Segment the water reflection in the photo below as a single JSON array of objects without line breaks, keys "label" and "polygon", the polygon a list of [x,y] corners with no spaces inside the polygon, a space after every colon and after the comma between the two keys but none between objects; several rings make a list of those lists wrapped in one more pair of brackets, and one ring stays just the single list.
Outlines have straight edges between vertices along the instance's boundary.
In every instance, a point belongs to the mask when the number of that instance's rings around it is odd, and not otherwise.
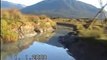
[{"label": "water reflection", "polygon": [[[59,43],[58,42],[58,37],[64,35],[68,32],[72,30],[71,29],[67,27],[59,26],[58,25],[58,29],[54,32],[56,33],[45,33],[41,35],[41,34],[35,37],[30,38],[26,38],[19,41],[15,43],[11,44],[6,44],[6,47],[4,44],[3,46],[2,56],[2,60],[36,60],[33,58],[35,58],[34,56],[42,55],[42,58],[44,58],[47,60],[75,60],[74,58],[67,53],[66,49],[63,49],[62,45]],[[47,42],[45,43],[39,43],[41,42]],[[40,42],[35,42],[35,41],[39,41]],[[44,59],[40,59],[42,60]]]},{"label": "water reflection", "polygon": [[26,60],[26,58],[29,59],[33,59],[32,55],[36,55],[35,56],[39,55],[43,55],[47,56],[47,60],[75,60],[75,59],[67,54],[66,49],[64,49],[60,47],[61,48],[54,46],[43,43],[38,42],[34,42],[30,47],[24,50],[17,54],[17,57],[14,55],[6,59],[7,60],[15,60],[16,58],[22,60]]},{"label": "water reflection", "polygon": [[40,35],[42,34],[38,34],[37,36],[25,38],[18,41],[14,43],[3,44],[2,47],[1,51],[2,49],[1,53],[2,55],[1,56],[1,60],[5,60],[5,58],[9,56],[9,57],[17,55],[19,53],[25,49],[29,48],[29,46],[33,44],[34,41],[38,41],[43,42],[48,40],[53,34],[54,33],[43,33],[45,34]]},{"label": "water reflection", "polygon": [[72,31],[72,28],[63,26],[57,26],[58,29],[56,30],[54,34],[46,43],[51,45],[59,47],[63,47],[63,45],[58,42],[58,40],[59,36],[63,36],[67,34],[67,33]]}]

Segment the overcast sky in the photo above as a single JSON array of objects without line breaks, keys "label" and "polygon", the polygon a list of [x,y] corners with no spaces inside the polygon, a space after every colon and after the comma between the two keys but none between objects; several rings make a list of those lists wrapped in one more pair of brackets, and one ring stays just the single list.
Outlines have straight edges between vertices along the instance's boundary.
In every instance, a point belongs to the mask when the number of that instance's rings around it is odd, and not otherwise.
[{"label": "overcast sky", "polygon": [[[5,0],[7,1],[20,4],[23,4],[27,6],[32,5],[41,1],[44,1],[42,0]],[[100,7],[99,2],[99,0],[78,0],[84,2],[85,2],[89,4],[91,4],[99,8]],[[104,5],[106,2],[107,4],[107,0],[102,0]],[[107,6],[105,9],[107,10]]]}]

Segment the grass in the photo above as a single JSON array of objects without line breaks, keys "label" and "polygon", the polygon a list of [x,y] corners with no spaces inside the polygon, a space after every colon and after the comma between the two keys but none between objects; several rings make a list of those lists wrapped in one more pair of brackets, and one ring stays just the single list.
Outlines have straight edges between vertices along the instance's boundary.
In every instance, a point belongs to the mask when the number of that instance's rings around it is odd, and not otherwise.
[{"label": "grass", "polygon": [[3,43],[14,42],[18,41],[19,37],[19,36],[18,27],[19,29],[22,25],[25,26],[29,26],[27,25],[31,26],[34,26],[35,28],[39,27],[37,28],[46,29],[50,28],[57,25],[56,24],[56,23],[49,18],[45,16],[40,16],[32,15],[28,15],[22,14],[19,10],[15,9],[11,10],[1,10],[2,14],[1,12],[1,38],[3,42]]},{"label": "grass", "polygon": [[57,19],[53,19],[57,22],[66,23],[70,24],[75,25],[78,31],[79,31],[79,35],[82,37],[93,37],[97,39],[102,39],[107,40],[107,32],[106,34],[107,30],[107,21],[102,23],[101,20],[96,19],[96,22],[95,20],[94,24],[91,25],[90,28],[87,28],[88,25],[89,27],[89,25],[92,21],[89,19],[67,19],[59,18]]}]

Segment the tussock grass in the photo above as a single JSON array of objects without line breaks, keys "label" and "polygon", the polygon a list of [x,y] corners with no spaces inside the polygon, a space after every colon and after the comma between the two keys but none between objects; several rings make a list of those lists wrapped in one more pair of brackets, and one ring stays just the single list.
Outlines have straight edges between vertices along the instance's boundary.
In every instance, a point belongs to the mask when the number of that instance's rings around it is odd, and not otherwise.
[{"label": "tussock grass", "polygon": [[19,33],[18,30],[22,25],[25,26],[29,26],[27,25],[32,26],[34,26],[36,28],[47,29],[56,25],[56,23],[46,16],[40,16],[32,15],[28,15],[22,14],[19,10],[15,9],[11,10],[1,10],[2,14],[1,12],[1,35],[0,35],[2,40],[4,43],[9,42],[13,42],[18,41],[19,37]]}]

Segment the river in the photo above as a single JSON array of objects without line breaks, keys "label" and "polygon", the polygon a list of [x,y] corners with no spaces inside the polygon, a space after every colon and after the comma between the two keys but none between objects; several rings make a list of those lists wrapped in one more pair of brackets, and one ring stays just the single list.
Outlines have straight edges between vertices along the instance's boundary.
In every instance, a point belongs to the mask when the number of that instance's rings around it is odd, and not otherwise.
[{"label": "river", "polygon": [[[2,60],[75,60],[74,58],[67,53],[67,49],[64,49],[62,45],[58,42],[58,38],[59,36],[63,36],[69,32],[72,31],[72,28],[63,26],[58,26],[55,32],[50,35],[51,34],[44,34],[36,36],[32,38],[27,38],[23,40],[22,40],[19,42],[12,44],[7,44],[3,51],[2,52]],[[30,41],[30,43],[25,43],[29,41]],[[23,47],[21,46],[20,48],[21,43],[23,46]],[[23,42],[24,41],[26,40],[26,42]],[[26,45],[23,45],[24,44]],[[9,47],[10,46],[12,47]]]}]

